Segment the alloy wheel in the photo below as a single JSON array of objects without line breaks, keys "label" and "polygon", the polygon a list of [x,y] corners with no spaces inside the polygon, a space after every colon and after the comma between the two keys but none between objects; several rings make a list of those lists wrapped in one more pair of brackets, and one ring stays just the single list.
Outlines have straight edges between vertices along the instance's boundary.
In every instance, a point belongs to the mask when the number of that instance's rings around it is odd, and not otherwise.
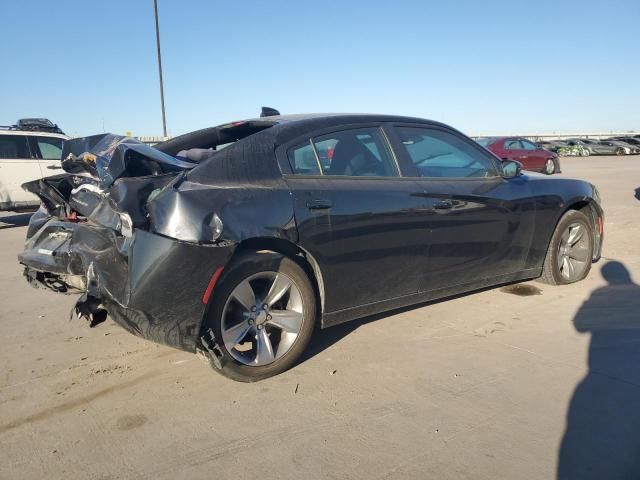
[{"label": "alloy wheel", "polygon": [[590,258],[590,246],[591,240],[589,236],[588,230],[582,223],[574,222],[568,226],[561,236],[557,258],[558,266],[561,275],[566,281],[571,282],[581,277],[582,275],[589,266]]},{"label": "alloy wheel", "polygon": [[222,315],[222,339],[227,350],[234,359],[247,366],[261,366],[269,364],[280,358],[290,350],[301,331],[304,321],[303,299],[300,289],[290,277],[280,272],[261,272],[245,279],[236,286],[227,300]]},{"label": "alloy wheel", "polygon": [[545,164],[545,173],[548,174],[553,174],[555,170],[555,164],[553,160],[554,159],[547,159],[546,163]]}]

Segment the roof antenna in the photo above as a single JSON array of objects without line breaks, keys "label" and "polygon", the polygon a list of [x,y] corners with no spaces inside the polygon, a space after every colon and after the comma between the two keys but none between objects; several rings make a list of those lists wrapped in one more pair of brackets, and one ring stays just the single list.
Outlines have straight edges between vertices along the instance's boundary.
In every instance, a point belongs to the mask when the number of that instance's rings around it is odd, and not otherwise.
[{"label": "roof antenna", "polygon": [[263,118],[261,117],[279,116],[280,112],[274,108],[262,106],[261,111],[260,117]]}]

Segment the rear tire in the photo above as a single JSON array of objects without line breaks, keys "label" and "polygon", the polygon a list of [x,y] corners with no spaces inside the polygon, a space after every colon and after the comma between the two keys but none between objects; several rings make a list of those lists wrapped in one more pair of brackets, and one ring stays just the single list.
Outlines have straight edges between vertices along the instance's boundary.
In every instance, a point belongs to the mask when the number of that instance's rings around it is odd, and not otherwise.
[{"label": "rear tire", "polygon": [[563,285],[577,282],[585,278],[590,271],[593,257],[594,243],[594,231],[592,223],[584,213],[576,210],[569,210],[560,219],[552,236],[543,266],[543,271],[539,281],[553,285]]},{"label": "rear tire", "polygon": [[615,152],[615,154],[619,156],[621,155],[625,155],[626,152],[625,151],[623,148],[618,148]]},{"label": "rear tire", "polygon": [[[223,354],[222,367],[218,368],[212,363],[214,370],[231,379],[243,382],[253,382],[279,374],[290,368],[297,362],[309,343],[316,323],[316,299],[314,289],[305,271],[294,260],[274,252],[256,253],[252,252],[241,256],[228,265],[214,290],[203,324],[203,332],[207,332],[209,328],[214,332],[217,344]],[[247,286],[252,293],[248,295],[250,302],[246,298]]]}]

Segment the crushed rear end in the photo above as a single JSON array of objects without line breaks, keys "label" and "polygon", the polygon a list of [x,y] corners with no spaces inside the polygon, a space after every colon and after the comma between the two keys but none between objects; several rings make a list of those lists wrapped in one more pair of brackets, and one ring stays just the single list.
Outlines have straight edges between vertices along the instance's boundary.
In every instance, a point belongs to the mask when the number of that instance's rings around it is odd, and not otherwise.
[{"label": "crushed rear end", "polygon": [[164,216],[159,229],[176,233],[174,237],[156,233],[148,206],[154,198],[179,184],[182,176],[198,164],[185,158],[170,155],[130,138],[106,134],[66,141],[62,164],[66,173],[29,182],[22,187],[37,195],[43,203],[30,222],[24,251],[18,257],[24,268],[24,275],[33,287],[49,289],[59,293],[81,295],[72,312],[96,325],[108,316],[132,333],[154,341],[194,352],[198,343],[200,325],[206,302],[203,296],[214,271],[227,262],[233,252],[234,243],[219,240],[222,226],[217,217],[208,219],[210,225],[199,225],[199,232],[208,231],[206,242],[196,238],[179,239],[182,232],[192,230],[191,213],[198,206],[185,202],[171,205],[171,212],[163,210]]}]

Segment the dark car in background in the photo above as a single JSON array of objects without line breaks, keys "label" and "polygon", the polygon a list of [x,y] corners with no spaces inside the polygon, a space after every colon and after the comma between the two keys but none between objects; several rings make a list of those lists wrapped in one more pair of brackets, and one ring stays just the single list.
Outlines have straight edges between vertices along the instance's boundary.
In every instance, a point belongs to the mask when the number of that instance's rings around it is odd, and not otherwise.
[{"label": "dark car in background", "polygon": [[544,173],[550,175],[561,171],[558,157],[555,153],[540,147],[536,144],[527,139],[520,137],[487,137],[475,139],[478,143],[492,152],[500,158],[504,160],[512,160],[520,162],[525,170]]},{"label": "dark car in background", "polygon": [[608,140],[582,139],[570,139],[570,141],[579,141],[587,147],[592,155],[623,155],[632,153],[632,152],[628,145],[616,141]]},{"label": "dark car in background", "polygon": [[609,139],[612,140],[621,141],[627,144],[632,145],[637,148],[640,148],[640,138],[638,138],[630,136],[623,136],[619,137],[613,137]]},{"label": "dark car in background", "polygon": [[629,150],[625,153],[635,155],[640,154],[640,140],[630,137],[622,137],[620,138],[611,138],[604,141],[607,142],[611,142],[616,145],[619,145],[624,147]]},{"label": "dark car in background", "polygon": [[80,293],[74,312],[96,324],[108,316],[135,335],[191,352],[201,351],[215,370],[235,380],[253,381],[278,374],[298,362],[316,327],[329,327],[357,318],[496,285],[537,278],[550,284],[569,284],[583,279],[602,249],[603,213],[596,187],[585,181],[522,173],[519,163],[500,159],[450,126],[417,118],[381,115],[274,115],[207,128],[150,147],[132,139],[107,134],[66,141],[62,164],[66,173],[24,185],[42,199],[41,210],[31,218],[25,250],[18,256],[30,284],[63,293]]},{"label": "dark car in background", "polygon": [[589,156],[591,152],[587,149],[586,145],[578,141],[568,140],[555,140],[553,141],[545,142],[546,148],[555,153],[559,156]]},{"label": "dark car in background", "polygon": [[584,140],[575,138],[570,138],[562,141],[566,146],[573,147],[577,147],[583,152],[583,156],[588,156],[592,154],[592,150],[591,145]]},{"label": "dark car in background", "polygon": [[606,139],[600,141],[600,145],[601,145],[612,150],[612,153],[616,155],[627,155],[636,153],[634,147],[624,142],[616,140]]}]

